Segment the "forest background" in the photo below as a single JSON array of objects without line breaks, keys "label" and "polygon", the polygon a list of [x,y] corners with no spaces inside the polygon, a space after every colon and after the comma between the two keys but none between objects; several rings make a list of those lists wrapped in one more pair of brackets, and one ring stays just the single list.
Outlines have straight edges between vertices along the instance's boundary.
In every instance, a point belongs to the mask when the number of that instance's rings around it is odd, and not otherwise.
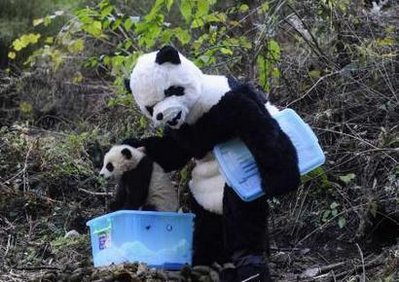
[{"label": "forest background", "polygon": [[[91,255],[86,221],[105,212],[114,186],[97,177],[104,153],[109,146],[127,137],[140,137],[158,133],[140,113],[129,94],[123,89],[123,79],[128,76],[138,56],[167,44],[173,44],[207,73],[230,75],[241,80],[247,80],[267,93],[270,100],[281,109],[289,107],[298,112],[316,133],[327,157],[325,165],[303,177],[303,184],[297,192],[271,200],[270,235],[272,244],[270,262],[274,278],[279,281],[398,281],[399,277],[399,94],[399,2],[392,0],[377,1],[355,0],[275,0],[261,1],[115,0],[92,1],[88,0],[0,0],[0,281],[119,281],[176,281],[180,280],[215,281],[215,269],[186,269],[181,272],[166,272],[149,269],[140,263],[98,270],[91,267]],[[187,186],[191,165],[173,174],[182,209],[189,210]]]}]

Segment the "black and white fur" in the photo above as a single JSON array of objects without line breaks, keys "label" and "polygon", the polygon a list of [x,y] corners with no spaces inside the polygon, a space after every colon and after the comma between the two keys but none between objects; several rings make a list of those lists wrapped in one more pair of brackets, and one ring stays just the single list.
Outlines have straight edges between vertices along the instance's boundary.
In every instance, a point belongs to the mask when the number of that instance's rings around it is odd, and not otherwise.
[{"label": "black and white fur", "polygon": [[[216,144],[238,137],[243,141],[252,153],[257,163],[263,186],[268,196],[280,195],[296,189],[300,183],[297,155],[294,146],[265,107],[265,99],[247,84],[240,84],[223,76],[202,74],[201,70],[172,47],[166,46],[159,51],[146,54],[140,57],[131,75],[129,85],[136,101],[143,113],[151,119],[155,125],[165,127],[164,135],[141,139],[141,143],[149,157],[158,163],[167,171],[181,169],[192,157],[198,162],[190,182],[190,188],[193,195],[193,210],[196,214],[194,241],[194,264],[210,264],[215,260],[232,261],[237,268],[236,279],[244,280],[253,275],[264,281],[269,280],[268,270],[262,259],[262,254],[266,250],[267,230],[266,224],[268,211],[265,196],[251,202],[243,202],[230,187],[224,185],[222,201],[222,217],[214,218],[221,211],[215,207],[212,196],[207,197],[207,193],[211,193],[213,189],[221,191],[220,180],[216,181],[215,175],[205,173],[198,179],[209,179],[203,186],[197,181],[195,173],[200,166],[212,159],[211,151]],[[196,194],[204,186],[208,192]],[[222,233],[218,240],[213,236]]]},{"label": "black and white fur", "polygon": [[136,148],[126,145],[115,145],[108,151],[104,157],[103,167],[100,172],[100,175],[106,178],[115,178],[118,182],[118,186],[115,195],[115,197],[110,206],[111,211],[122,210],[122,209],[135,210],[140,209],[145,210],[168,211],[176,211],[178,207],[177,192],[173,186],[168,176],[159,165],[146,156],[142,148]]}]

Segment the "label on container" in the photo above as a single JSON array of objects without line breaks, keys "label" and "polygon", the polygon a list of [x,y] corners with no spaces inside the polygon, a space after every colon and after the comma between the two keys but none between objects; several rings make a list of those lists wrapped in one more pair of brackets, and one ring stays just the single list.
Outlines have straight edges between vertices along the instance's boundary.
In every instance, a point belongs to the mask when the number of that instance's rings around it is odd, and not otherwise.
[{"label": "label on container", "polygon": [[108,230],[104,230],[98,233],[98,238],[99,250],[107,249],[107,248],[111,247],[111,233],[109,228]]}]

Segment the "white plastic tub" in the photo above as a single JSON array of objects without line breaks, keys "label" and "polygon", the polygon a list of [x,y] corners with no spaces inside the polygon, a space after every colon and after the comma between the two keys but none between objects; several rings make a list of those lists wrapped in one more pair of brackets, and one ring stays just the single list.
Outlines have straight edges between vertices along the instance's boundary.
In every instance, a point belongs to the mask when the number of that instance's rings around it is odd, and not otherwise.
[{"label": "white plastic tub", "polygon": [[133,262],[137,261],[146,263],[152,267],[171,269],[178,269],[187,264],[191,264],[192,256],[192,247],[193,221],[194,215],[189,213],[157,212],[123,210],[104,215],[93,219],[87,222],[90,229],[90,233],[94,266],[98,267],[126,262]]}]

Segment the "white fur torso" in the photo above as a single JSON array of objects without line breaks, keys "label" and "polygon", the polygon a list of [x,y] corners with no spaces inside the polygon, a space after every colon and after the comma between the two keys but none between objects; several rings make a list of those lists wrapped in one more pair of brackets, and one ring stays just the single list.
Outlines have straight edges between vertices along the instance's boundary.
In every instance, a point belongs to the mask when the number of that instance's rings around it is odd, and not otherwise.
[{"label": "white fur torso", "polygon": [[[192,176],[189,185],[192,195],[195,199],[205,210],[219,214],[223,214],[223,194],[225,181],[220,173],[218,164],[212,153],[210,151],[205,157],[199,160],[195,160],[195,166],[192,172]],[[227,77],[214,75],[204,75],[202,77],[201,97],[192,108],[186,120],[187,124],[193,124],[203,115],[208,112],[212,107],[216,105],[227,92],[231,90],[229,86]]]},{"label": "white fur torso", "polygon": [[203,208],[207,210],[218,214],[222,214],[223,210],[223,194],[225,181],[220,173],[218,164],[212,153],[208,153],[203,159],[195,161],[196,165],[192,171],[192,177],[189,183],[189,187],[192,194],[195,199]]},{"label": "white fur torso", "polygon": [[[196,201],[206,210],[218,214],[223,214],[223,197],[225,181],[219,170],[219,165],[212,152],[209,152],[205,157],[199,160],[195,160],[195,166],[192,171],[192,177],[189,183],[189,187],[192,194]],[[194,112],[188,117],[195,121],[217,104],[223,96],[225,94],[230,90],[228,83],[227,78],[222,76],[210,76],[204,75],[204,78],[207,83],[208,87],[202,90],[208,90],[202,93],[207,99],[201,99],[202,104],[196,106]],[[272,105],[269,101],[264,105],[271,115],[273,115],[279,112],[278,108]],[[186,120],[189,124],[190,119]]]},{"label": "white fur torso", "polygon": [[168,174],[164,172],[162,168],[158,164],[154,162],[153,165],[153,171],[151,176],[150,187],[149,185],[148,195],[146,203],[148,205],[152,205],[156,207],[158,211],[177,211],[178,207],[178,203],[177,190],[173,185],[170,179]]}]

